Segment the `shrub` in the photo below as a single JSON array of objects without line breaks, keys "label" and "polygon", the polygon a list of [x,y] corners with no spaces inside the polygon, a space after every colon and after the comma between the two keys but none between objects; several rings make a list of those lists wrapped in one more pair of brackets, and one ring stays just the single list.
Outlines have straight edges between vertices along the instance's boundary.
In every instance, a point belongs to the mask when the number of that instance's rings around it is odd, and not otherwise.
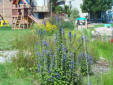
[{"label": "shrub", "polygon": [[74,28],[74,23],[73,23],[69,21],[64,21],[62,24],[63,28],[69,29],[73,30]]},{"label": "shrub", "polygon": [[[81,77],[78,71],[78,68],[76,68],[77,55],[79,54],[78,50],[82,45],[81,46],[82,40],[80,40],[78,45],[77,46],[75,42],[76,40],[76,36],[73,36],[71,32],[69,32],[69,36],[67,37],[65,37],[65,31],[64,33],[63,29],[60,29],[58,33],[56,34],[55,39],[52,39],[51,41],[45,37],[44,37],[43,32],[42,30],[38,30],[42,33],[38,34],[39,38],[40,36],[40,40],[38,40],[38,43],[36,52],[38,59],[38,63],[37,67],[38,66],[37,70],[38,74],[42,80],[43,81],[42,84],[47,85],[55,85],[53,84],[60,85],[64,85],[69,84],[76,85],[74,84],[78,85],[81,85]],[[53,42],[53,44],[50,44],[48,43]],[[86,67],[85,69],[87,70]],[[86,64],[85,62],[84,64]]]}]

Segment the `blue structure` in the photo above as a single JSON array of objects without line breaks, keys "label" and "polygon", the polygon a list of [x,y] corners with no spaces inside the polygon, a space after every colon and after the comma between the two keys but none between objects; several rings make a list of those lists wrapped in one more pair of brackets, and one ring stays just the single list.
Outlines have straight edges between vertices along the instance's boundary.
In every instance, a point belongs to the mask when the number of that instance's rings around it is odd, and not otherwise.
[{"label": "blue structure", "polygon": [[113,23],[113,11],[111,10],[107,10],[109,11],[104,12],[106,11],[102,12],[101,13],[101,18],[102,22],[111,23]]}]

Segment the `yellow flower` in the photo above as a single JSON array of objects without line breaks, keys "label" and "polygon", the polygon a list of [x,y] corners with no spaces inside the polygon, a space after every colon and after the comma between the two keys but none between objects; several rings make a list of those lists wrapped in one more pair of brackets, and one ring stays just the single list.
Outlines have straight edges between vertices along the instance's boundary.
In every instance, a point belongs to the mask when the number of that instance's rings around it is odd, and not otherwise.
[{"label": "yellow flower", "polygon": [[57,26],[56,25],[52,25],[48,20],[46,23],[46,26],[43,24],[38,25],[38,28],[45,29],[47,30],[45,31],[52,31],[57,29]]}]

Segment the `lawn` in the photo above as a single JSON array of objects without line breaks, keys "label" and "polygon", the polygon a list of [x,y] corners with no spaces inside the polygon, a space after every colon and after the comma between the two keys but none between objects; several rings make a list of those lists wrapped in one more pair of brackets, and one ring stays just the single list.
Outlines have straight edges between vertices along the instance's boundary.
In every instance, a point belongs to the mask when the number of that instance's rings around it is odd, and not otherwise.
[{"label": "lawn", "polygon": [[29,30],[14,30],[8,29],[10,30],[3,29],[5,30],[1,29],[0,30],[0,50],[10,50],[15,49],[14,44],[16,39],[19,39],[20,37],[25,35],[29,33],[30,32],[32,31],[28,29]]},{"label": "lawn", "polygon": [[[75,51],[76,53],[76,55],[82,52],[82,51],[84,47],[82,47],[83,38],[82,33],[76,30],[64,29],[65,33],[62,31],[61,33],[63,34],[62,37],[57,35],[57,43],[55,46],[54,39],[56,36],[56,34],[55,33],[49,34],[48,32],[44,34],[43,35],[44,31],[40,34],[38,34],[40,30],[39,29],[33,33],[32,30],[28,29],[18,30],[14,30],[8,29],[10,30],[5,29],[1,29],[0,32],[0,50],[9,50],[20,49],[16,59],[15,57],[12,63],[10,63],[0,64],[0,85],[40,85],[39,82],[42,83],[49,83],[48,80],[53,74],[57,76],[59,75],[54,74],[54,69],[53,68],[53,73],[49,74],[47,73],[49,72],[48,69],[43,73],[46,75],[42,75],[36,70],[40,70],[40,73],[43,69],[43,66],[40,67],[41,64],[47,67],[46,65],[53,65],[54,63],[53,61],[57,62],[59,59],[59,61],[64,59],[62,58],[61,60],[61,55],[65,55],[63,53],[67,54],[68,57],[70,56],[68,55],[75,55]],[[107,60],[112,60],[113,52],[112,54],[113,47],[112,49],[113,44],[112,44],[109,42],[97,40],[93,41],[90,40],[92,38],[90,30],[88,30],[90,31],[86,34],[88,38],[86,39],[89,39],[87,45],[88,49],[87,47],[88,52],[93,58],[95,61],[100,58],[98,57],[103,57]],[[108,75],[101,75],[103,76],[103,81],[101,81],[100,77],[96,80],[95,78],[98,76],[92,75],[94,76],[90,76],[91,82],[96,85],[103,83],[105,81],[105,83],[107,83],[108,80],[109,82],[109,78],[112,79],[108,76],[112,73],[108,73]],[[67,48],[67,51],[62,49],[59,49],[62,51],[58,51],[59,52],[57,55],[58,59],[54,60],[51,56],[51,49],[53,49],[53,53],[57,53],[57,52],[57,50],[53,48],[61,48],[62,45],[61,45],[64,41],[67,43],[64,43],[65,48]],[[61,77],[60,79],[56,77],[56,79],[54,83],[59,82],[63,84],[55,84],[58,85],[68,85],[66,84],[65,84],[69,78],[69,77],[63,75],[67,80],[65,81]],[[40,55],[43,50],[45,52],[44,57],[45,60],[49,60],[48,61],[47,63],[43,63],[43,62],[36,59],[42,59],[42,56]],[[27,56],[21,51],[26,50],[32,54],[29,55],[28,53]],[[81,49],[79,50],[74,50],[78,47],[80,43]],[[84,79],[85,83],[81,85],[86,85],[87,80]],[[74,57],[79,57],[77,56],[71,56],[71,57],[74,61]],[[60,71],[58,67],[58,73],[62,72],[66,72],[64,71]],[[48,54],[46,56],[46,50],[48,50]],[[70,58],[68,58],[67,57],[68,62],[69,62],[70,62]],[[102,82],[97,83],[98,79]],[[113,81],[112,83],[111,81],[109,85],[112,85]],[[73,68],[75,72],[75,70],[80,71],[74,68]],[[34,50],[35,48],[36,53],[35,55],[34,52],[35,54]],[[76,76],[72,76],[74,80],[75,77]],[[72,69],[70,68],[69,68],[65,70],[68,71],[68,69]],[[49,44],[47,47],[45,46],[46,45]],[[44,84],[47,85],[51,85],[49,84]],[[107,85],[108,84],[103,84],[103,85]],[[76,78],[80,78],[79,76]],[[106,79],[107,78],[106,82],[105,80],[104,79]],[[72,40],[76,39],[75,40],[75,41]],[[44,44],[44,46],[42,46],[43,44]],[[70,72],[72,71],[70,70],[69,70]],[[65,34],[65,38],[64,35],[64,34]],[[39,49],[41,50],[36,50]],[[67,64],[68,65],[69,63],[67,63]],[[39,81],[38,83],[36,82]],[[78,80],[77,83],[79,82]],[[38,41],[38,45],[37,43]]]},{"label": "lawn", "polygon": [[13,64],[12,66],[9,62],[8,64],[0,64],[0,85],[36,85],[34,84],[33,83],[33,79],[31,75],[30,74],[26,75],[28,76],[20,77],[16,75],[19,73],[15,72],[15,68],[13,66]]}]

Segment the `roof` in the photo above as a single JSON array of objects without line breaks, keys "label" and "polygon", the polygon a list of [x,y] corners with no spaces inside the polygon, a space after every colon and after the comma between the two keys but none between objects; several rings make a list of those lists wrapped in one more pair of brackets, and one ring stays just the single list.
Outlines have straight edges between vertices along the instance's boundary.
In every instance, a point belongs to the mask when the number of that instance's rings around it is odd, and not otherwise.
[{"label": "roof", "polygon": [[29,0],[14,0],[13,3],[14,4],[30,4]]},{"label": "roof", "polygon": [[75,20],[86,20],[86,18],[80,17]]}]

